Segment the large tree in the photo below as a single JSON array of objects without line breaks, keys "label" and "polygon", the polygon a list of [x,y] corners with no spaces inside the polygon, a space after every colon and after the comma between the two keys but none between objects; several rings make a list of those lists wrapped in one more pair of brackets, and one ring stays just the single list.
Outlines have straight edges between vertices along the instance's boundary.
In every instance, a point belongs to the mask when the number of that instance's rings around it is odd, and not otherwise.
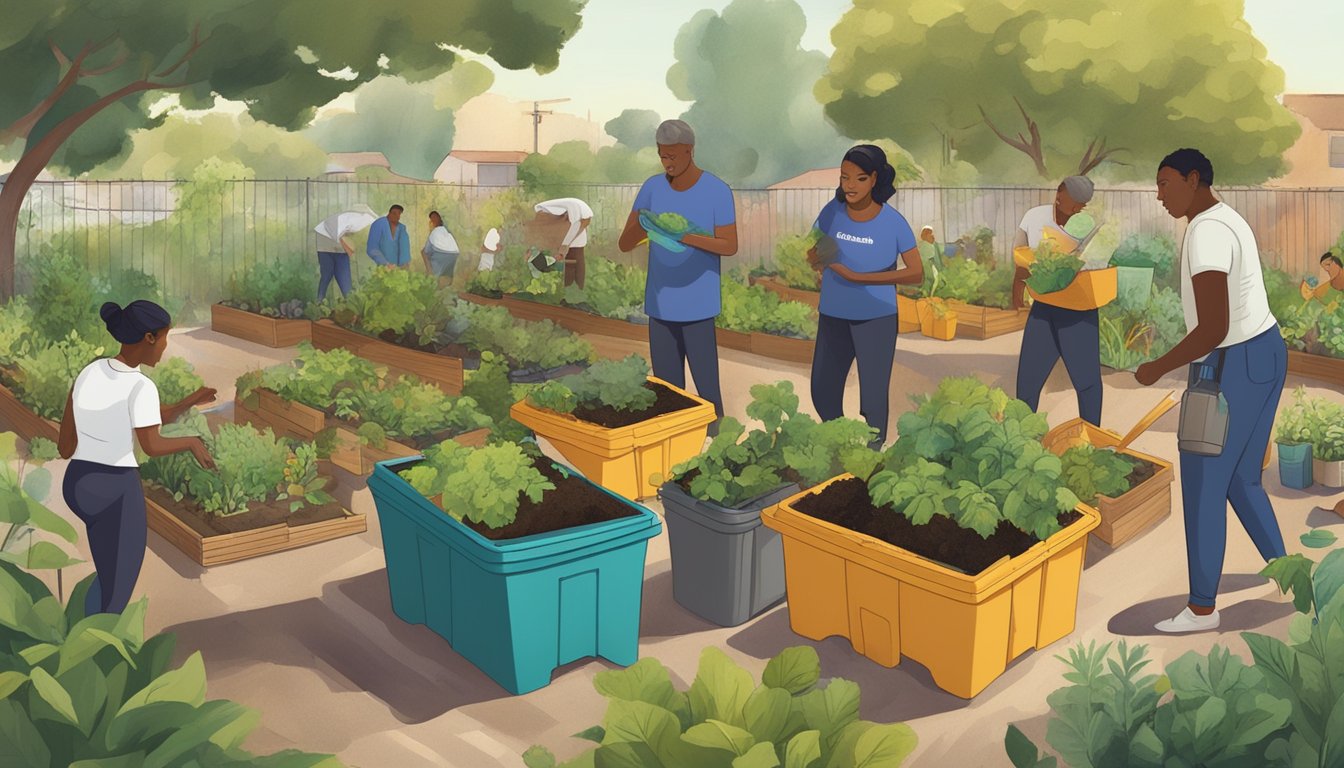
[{"label": "large tree", "polygon": [[197,116],[178,113],[166,117],[162,125],[132,132],[129,153],[118,162],[104,163],[89,173],[90,178],[115,179],[190,179],[197,168],[213,157],[223,163],[235,162],[250,170],[256,178],[269,179],[298,178],[321,175],[327,166],[327,153],[304,135],[255,120],[245,113],[212,112]]},{"label": "large tree", "polygon": [[167,92],[176,92],[186,108],[210,107],[217,96],[246,103],[253,117],[293,130],[310,122],[317,107],[381,74],[395,74],[414,82],[435,77],[450,69],[457,59],[451,46],[487,55],[506,68],[551,71],[558,65],[559,50],[578,29],[583,0],[403,0],[391,6],[359,0],[286,0],[279,4],[245,0],[68,0],[61,2],[6,3],[0,28],[0,145],[19,160],[0,193],[0,298],[13,294],[15,232],[22,201],[38,173],[50,164],[79,173],[121,153],[131,130],[153,124],[147,106]]},{"label": "large tree", "polygon": [[675,62],[666,80],[675,97],[695,103],[681,116],[697,131],[697,162],[733,185],[768,185],[813,168],[834,167],[850,144],[825,117],[812,89],[827,67],[824,53],[803,49],[800,44],[808,20],[795,0],[734,0],[721,12],[702,10],[681,28],[675,42]]},{"label": "large tree", "polygon": [[926,168],[969,161],[989,180],[1016,182],[1096,171],[1117,179],[1150,179],[1161,156],[1181,146],[1198,147],[1212,158],[1221,180],[1255,183],[1283,172],[1282,153],[1298,139],[1299,125],[1277,99],[1285,80],[1243,18],[1242,0],[978,0],[970,4],[941,0],[858,0],[832,32],[837,49],[816,91],[828,114],[847,133],[886,135],[910,150]]},{"label": "large tree", "polygon": [[662,120],[656,111],[644,109],[625,109],[621,114],[603,125],[606,133],[616,139],[618,143],[636,150],[654,146],[656,130]]}]

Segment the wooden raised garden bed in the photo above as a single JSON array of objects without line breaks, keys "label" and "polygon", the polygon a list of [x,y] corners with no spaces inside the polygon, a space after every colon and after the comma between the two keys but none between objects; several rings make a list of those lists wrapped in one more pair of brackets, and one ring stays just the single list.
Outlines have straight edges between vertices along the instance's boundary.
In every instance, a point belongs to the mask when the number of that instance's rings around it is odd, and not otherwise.
[{"label": "wooden raised garden bed", "polygon": [[1020,331],[1025,328],[1028,313],[1024,311],[1000,309],[975,305],[949,299],[948,305],[957,313],[957,337],[984,340]]},{"label": "wooden raised garden bed", "polygon": [[816,290],[808,290],[792,288],[775,277],[758,277],[754,276],[749,278],[750,284],[759,286],[779,296],[782,300],[806,304],[816,310],[819,306],[820,292]]},{"label": "wooden raised garden bed", "polygon": [[39,416],[22,403],[14,393],[2,384],[0,384],[0,418],[21,438],[26,441],[41,437],[56,442],[59,437],[59,423]]},{"label": "wooden raised garden bed", "polygon": [[745,352],[752,352],[751,334],[727,329],[722,327],[716,327],[716,333],[717,343],[720,348],[725,348]]},{"label": "wooden raised garden bed", "polygon": [[306,319],[295,319],[275,318],[215,303],[211,308],[211,327],[213,331],[273,348],[291,347],[312,338],[312,322]]},{"label": "wooden raised garden bed", "polygon": [[280,523],[234,533],[208,535],[202,533],[168,508],[161,489],[152,489],[145,495],[148,527],[175,546],[198,564],[205,567],[233,562],[366,532],[366,516],[342,509],[343,515],[337,518],[299,525]]},{"label": "wooden raised garden bed", "polygon": [[1288,350],[1288,373],[1295,374],[1337,385],[1344,385],[1344,359],[1311,354],[1304,352]]},{"label": "wooden raised garden bed", "polygon": [[517,319],[530,322],[549,320],[561,327],[579,335],[592,334],[643,342],[648,341],[648,325],[604,317],[571,307],[544,304],[506,296],[496,299],[464,292],[460,296],[465,300],[479,305],[504,307]]},{"label": "wooden raised garden bed", "polygon": [[750,352],[769,358],[790,362],[811,365],[815,348],[815,340],[801,339],[759,332],[753,332],[750,336]]},{"label": "wooden raised garden bed", "polygon": [[410,374],[435,385],[449,395],[460,395],[464,382],[464,362],[459,358],[411,349],[377,339],[343,328],[328,320],[320,320],[312,324],[312,341],[315,348],[321,351],[343,348],[369,361],[399,372]]}]

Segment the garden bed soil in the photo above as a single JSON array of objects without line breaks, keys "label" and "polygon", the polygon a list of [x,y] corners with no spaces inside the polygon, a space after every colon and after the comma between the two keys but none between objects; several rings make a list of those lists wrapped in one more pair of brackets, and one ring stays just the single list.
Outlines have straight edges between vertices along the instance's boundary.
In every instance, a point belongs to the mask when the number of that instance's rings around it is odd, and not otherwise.
[{"label": "garden bed soil", "polygon": [[[819,493],[805,497],[792,505],[799,512],[873,537],[910,552],[973,575],[977,574],[1005,557],[1016,557],[1041,541],[1004,521],[988,539],[983,539],[975,532],[962,528],[949,518],[936,515],[927,525],[917,526],[895,510],[876,507],[869,497],[866,483],[853,477],[832,483]],[[1060,526],[1067,526],[1081,517],[1075,510],[1059,515]]]},{"label": "garden bed soil", "polygon": [[296,527],[344,518],[348,513],[336,503],[317,506],[307,505],[291,515],[289,511],[290,500],[258,502],[249,503],[249,512],[227,516],[218,516],[205,512],[195,500],[185,497],[179,502],[165,489],[156,485],[146,485],[146,496],[204,538],[214,536],[238,533],[280,524]]},{"label": "garden bed soil", "polygon": [[1160,468],[1150,462],[1130,456],[1131,459],[1135,459],[1138,463],[1128,476],[1129,489],[1132,490],[1136,488],[1146,481],[1156,476]]},{"label": "garden bed soil", "polygon": [[653,382],[646,382],[645,389],[653,392],[657,399],[651,407],[636,411],[626,411],[602,404],[593,406],[581,405],[572,414],[576,419],[608,429],[620,428],[643,422],[663,415],[697,407],[699,403],[663,385]]},{"label": "garden bed soil", "polygon": [[555,485],[555,489],[546,492],[541,503],[535,503],[522,495],[515,522],[494,530],[483,524],[462,520],[463,524],[488,539],[495,541],[512,539],[614,520],[639,514],[638,510],[577,477],[565,477],[546,457],[535,461],[536,468]]}]

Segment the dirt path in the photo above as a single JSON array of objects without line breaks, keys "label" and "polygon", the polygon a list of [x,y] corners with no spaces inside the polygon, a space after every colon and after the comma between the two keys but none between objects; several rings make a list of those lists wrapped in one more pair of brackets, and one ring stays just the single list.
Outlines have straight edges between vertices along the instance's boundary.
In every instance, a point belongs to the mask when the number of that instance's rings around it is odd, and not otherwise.
[{"label": "dirt path", "polygon": [[[149,629],[177,633],[179,658],[203,650],[213,697],[226,697],[263,711],[262,725],[248,746],[266,751],[292,747],[336,753],[349,764],[373,768],[523,766],[519,754],[531,744],[543,743],[564,759],[585,748],[570,735],[600,721],[606,706],[590,684],[604,662],[578,662],[559,671],[549,688],[513,698],[459,656],[426,627],[404,625],[391,611],[374,505],[366,489],[353,494],[354,509],[370,516],[367,534],[205,571],[154,535],[137,591],[150,596]],[[1187,585],[1178,477],[1175,513],[1150,532],[1112,552],[1093,538],[1081,586],[1077,631],[1066,640],[1023,657],[973,702],[937,690],[925,669],[910,661],[887,670],[860,656],[839,637],[818,643],[825,677],[845,677],[862,684],[862,716],[877,721],[906,721],[921,740],[911,766],[1007,766],[1002,745],[1005,726],[1013,721],[1043,744],[1047,694],[1061,684],[1062,665],[1054,658],[1074,642],[1127,640],[1150,645],[1158,664],[1221,642],[1246,655],[1239,630],[1284,631],[1292,607],[1255,574],[1262,564],[1244,532],[1233,522],[1229,527],[1221,632],[1185,638],[1155,637],[1150,626],[1180,609]],[[683,683],[693,678],[700,650],[715,644],[759,675],[765,661],[783,648],[808,642],[790,632],[786,605],[733,630],[712,627],[679,607],[672,599],[666,534],[649,543],[640,653],[661,659]],[[973,374],[1012,393],[1020,333],[993,340],[943,343],[902,335],[892,385],[893,424],[911,394],[928,391],[944,376]],[[271,350],[202,330],[175,331],[171,353],[186,356],[227,401],[238,373],[289,358],[291,351]],[[751,383],[792,380],[810,411],[806,368],[724,350],[721,375],[728,413],[742,417]],[[1335,496],[1284,490],[1273,467],[1265,476],[1290,552],[1303,550],[1296,538],[1311,525],[1331,525],[1344,534],[1344,520],[1316,506],[1333,504]],[[1106,375],[1105,425],[1122,433],[1181,380],[1171,376],[1152,389],[1140,388],[1127,373]],[[1061,365],[1041,403],[1055,425],[1078,414]],[[1175,410],[1138,440],[1136,449],[1162,457],[1175,458]],[[594,338],[604,356],[646,351],[640,343]],[[857,415],[857,385],[851,377],[846,413]],[[80,578],[91,569],[82,565],[66,577]],[[1343,401],[1339,391],[1309,387]],[[69,516],[58,498],[52,506]]]}]

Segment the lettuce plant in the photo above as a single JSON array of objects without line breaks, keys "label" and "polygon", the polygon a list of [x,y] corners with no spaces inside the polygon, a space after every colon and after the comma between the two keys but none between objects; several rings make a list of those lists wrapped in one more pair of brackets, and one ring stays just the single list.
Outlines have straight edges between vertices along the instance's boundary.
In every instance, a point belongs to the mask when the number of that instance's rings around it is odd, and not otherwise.
[{"label": "lettuce plant", "polygon": [[1079,499],[1090,502],[1100,496],[1118,498],[1130,490],[1129,476],[1137,466],[1136,460],[1110,449],[1099,449],[1091,445],[1080,445],[1066,451],[1062,457],[1062,476],[1066,485]]},{"label": "lettuce plant", "polygon": [[950,258],[944,260],[941,276],[938,286],[934,291],[933,296],[939,298],[959,301],[972,304],[977,303],[981,297],[983,288],[990,278],[991,270],[979,261],[962,258]]},{"label": "lettuce plant", "polygon": [[722,310],[718,320],[719,325],[727,329],[746,333],[761,332],[800,338],[816,338],[816,321],[815,312],[810,306],[796,302],[785,302],[775,294],[759,286],[748,286],[734,276],[721,282]]},{"label": "lettuce plant", "polygon": [[291,258],[254,265],[244,270],[241,275],[236,273],[230,278],[227,303],[241,309],[270,316],[295,319],[304,317],[306,306],[316,301],[316,274],[311,259]]},{"label": "lettuce plant", "polygon": [[502,528],[514,522],[523,496],[539,504],[545,492],[556,487],[536,467],[533,459],[519,445],[504,443],[478,448],[469,448],[452,441],[445,441],[426,450],[423,461],[400,473],[414,489],[427,497],[442,496],[442,509],[452,517],[485,525],[491,528]]},{"label": "lettuce plant", "polygon": [[807,252],[815,243],[817,238],[813,232],[806,235],[794,235],[781,238],[775,245],[774,254],[775,267],[781,280],[788,286],[795,289],[817,291],[819,286],[820,275],[807,260]]},{"label": "lettuce plant", "polygon": [[581,406],[605,405],[623,411],[641,411],[653,406],[657,397],[647,386],[649,365],[640,355],[632,355],[620,361],[602,360],[594,363],[582,372],[545,383],[528,395],[528,401],[538,407],[561,413],[571,413]]},{"label": "lettuce plant", "polygon": [[339,398],[336,416],[378,426],[383,436],[395,439],[415,439],[447,431],[457,434],[491,426],[492,422],[470,397],[455,397],[447,395],[438,386],[410,377],[403,377],[385,384],[350,388]]},{"label": "lettuce plant", "polygon": [[388,267],[375,270],[356,290],[336,302],[331,317],[339,324],[372,336],[390,333],[397,337],[411,337],[426,345],[434,342],[445,330],[452,319],[451,301],[439,287],[437,279],[430,275],[409,270]]},{"label": "lettuce plant", "polygon": [[643,269],[620,264],[604,258],[587,258],[585,284],[582,301],[568,303],[585,303],[599,316],[624,320],[642,315],[647,275]]},{"label": "lettuce plant", "polygon": [[914,731],[904,724],[879,724],[859,719],[860,690],[858,684],[836,677],[821,686],[819,657],[811,646],[787,648],[767,663],[759,683],[715,646],[703,650],[696,678],[687,691],[676,690],[667,669],[655,659],[646,658],[625,669],[598,672],[593,684],[609,702],[603,724],[574,735],[599,745],[562,765],[546,747],[534,746],[523,757],[528,768],[584,768],[592,766],[746,768],[780,766],[791,768],[823,768],[827,766],[900,766],[918,744]]},{"label": "lettuce plant", "polygon": [[465,318],[465,326],[456,337],[457,341],[478,352],[492,352],[506,359],[517,369],[538,369],[545,370],[588,361],[594,356],[591,344],[575,334],[560,328],[549,320],[535,323],[517,320],[505,308],[460,304],[458,310]]},{"label": "lettuce plant", "polygon": [[1062,290],[1070,284],[1082,268],[1084,262],[1078,255],[1059,252],[1049,242],[1043,241],[1036,249],[1035,259],[1030,268],[1030,273],[1026,281],[1028,287],[1038,294],[1047,294]]}]

